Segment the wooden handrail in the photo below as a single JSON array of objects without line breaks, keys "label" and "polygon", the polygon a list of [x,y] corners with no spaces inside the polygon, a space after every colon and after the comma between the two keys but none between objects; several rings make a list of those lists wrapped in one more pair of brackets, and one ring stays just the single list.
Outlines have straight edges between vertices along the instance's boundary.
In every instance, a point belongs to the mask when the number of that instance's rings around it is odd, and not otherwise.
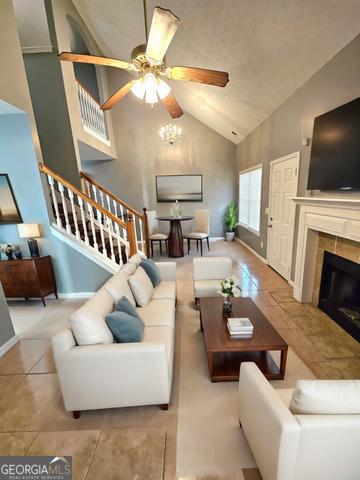
[{"label": "wooden handrail", "polygon": [[95,186],[104,193],[121,205],[131,213],[137,217],[143,220],[144,219],[144,215],[140,213],[133,208],[125,202],[123,201],[115,195],[105,187],[92,178],[84,172],[80,170],[80,177],[84,179]]},{"label": "wooden handrail", "polygon": [[55,172],[43,163],[39,163],[39,169],[42,173],[51,175],[54,179],[61,183],[70,190],[78,196],[82,198],[82,200],[90,204],[95,209],[100,211],[101,213],[109,218],[123,228],[127,229],[127,223],[121,220],[92,199],[88,196],[82,192],[76,187],[64,178]]}]

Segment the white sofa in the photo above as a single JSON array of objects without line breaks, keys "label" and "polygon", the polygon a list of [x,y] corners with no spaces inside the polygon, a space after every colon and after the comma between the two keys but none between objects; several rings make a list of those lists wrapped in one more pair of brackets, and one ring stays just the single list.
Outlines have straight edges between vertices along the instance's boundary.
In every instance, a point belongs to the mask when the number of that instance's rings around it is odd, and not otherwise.
[{"label": "white sofa", "polygon": [[92,297],[70,317],[73,329],[77,322],[83,322],[91,318],[91,324],[106,329],[102,344],[88,345],[78,345],[70,327],[52,338],[52,343],[54,356],[66,411],[73,411],[76,419],[82,410],[86,410],[158,404],[164,409],[168,407],[171,391],[173,367],[176,291],[176,264],[172,262],[157,263],[161,277],[161,283],[154,289],[152,298],[147,306],[136,308],[145,325],[143,341],[136,343],[114,343],[113,339],[107,337],[109,331],[106,325],[105,316],[112,311],[114,304],[124,295],[135,305],[135,301],[127,282],[128,277],[137,268],[138,258],[134,258],[132,262],[125,265]]},{"label": "white sofa", "polygon": [[216,291],[219,287],[220,281],[232,275],[232,260],[228,257],[202,257],[200,258],[194,258],[193,263],[193,281],[195,304],[198,303],[199,298],[206,297],[216,297],[220,295]]},{"label": "white sofa", "polygon": [[274,389],[254,363],[241,363],[239,390],[239,419],[262,476],[263,480],[360,480],[360,456],[359,452],[360,438],[360,415],[350,414],[299,414],[293,415],[288,408],[293,390],[285,389]]}]

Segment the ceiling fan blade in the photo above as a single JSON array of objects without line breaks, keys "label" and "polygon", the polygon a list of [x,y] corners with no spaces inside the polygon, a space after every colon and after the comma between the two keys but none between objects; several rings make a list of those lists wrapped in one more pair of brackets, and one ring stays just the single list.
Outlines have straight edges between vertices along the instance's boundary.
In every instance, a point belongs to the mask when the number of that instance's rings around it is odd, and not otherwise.
[{"label": "ceiling fan blade", "polygon": [[146,57],[149,63],[153,65],[157,65],[161,63],[172,39],[173,38],[180,23],[180,19],[173,14],[170,10],[159,7],[155,7],[146,50]]},{"label": "ceiling fan blade", "polygon": [[67,52],[63,52],[59,54],[60,60],[65,61],[69,61],[79,63],[86,63],[105,66],[109,66],[127,70],[134,70],[135,68],[131,63],[124,61],[110,58],[106,57],[81,54]]},{"label": "ceiling fan blade", "polygon": [[229,80],[229,76],[227,72],[198,68],[193,67],[179,66],[167,68],[166,72],[166,76],[170,79],[177,80],[185,80],[208,84],[221,87],[225,87]]},{"label": "ceiling fan blade", "polygon": [[163,105],[164,105],[170,114],[172,118],[178,118],[183,115],[183,112],[181,108],[177,102],[173,94],[170,92],[165,98],[161,100]]},{"label": "ceiling fan blade", "polygon": [[132,80],[126,84],[108,99],[101,107],[102,110],[108,110],[112,108],[126,96],[129,92],[131,88],[136,81],[137,80]]}]

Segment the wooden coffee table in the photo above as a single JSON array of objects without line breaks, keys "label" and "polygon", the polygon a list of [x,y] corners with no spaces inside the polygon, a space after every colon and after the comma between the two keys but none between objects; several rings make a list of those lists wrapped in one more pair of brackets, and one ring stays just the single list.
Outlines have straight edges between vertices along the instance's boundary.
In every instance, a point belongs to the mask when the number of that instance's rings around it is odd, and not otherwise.
[{"label": "wooden coffee table", "polygon": [[[210,375],[212,382],[225,381],[235,381],[239,379],[239,371],[241,362],[255,362],[267,379],[272,380],[284,379],[285,374],[288,345],[278,333],[251,299],[246,297],[232,299],[232,311],[228,316],[233,317],[248,317],[254,326],[254,332],[252,338],[246,339],[232,339],[227,328],[227,318],[223,313],[223,298],[200,298],[200,325],[204,335],[204,339]],[[276,364],[271,355],[270,351],[281,351],[280,369]]]}]

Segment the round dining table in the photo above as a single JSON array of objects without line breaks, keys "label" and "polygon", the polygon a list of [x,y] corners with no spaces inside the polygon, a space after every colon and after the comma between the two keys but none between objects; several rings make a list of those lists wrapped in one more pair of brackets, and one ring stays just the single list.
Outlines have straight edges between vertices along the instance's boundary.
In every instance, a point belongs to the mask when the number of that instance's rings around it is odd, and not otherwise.
[{"label": "round dining table", "polygon": [[182,221],[186,221],[193,220],[194,216],[183,216],[179,217],[167,216],[161,216],[156,218],[160,221],[170,221],[170,227],[168,243],[169,257],[176,258],[183,257],[184,255],[183,238],[181,224]]}]

